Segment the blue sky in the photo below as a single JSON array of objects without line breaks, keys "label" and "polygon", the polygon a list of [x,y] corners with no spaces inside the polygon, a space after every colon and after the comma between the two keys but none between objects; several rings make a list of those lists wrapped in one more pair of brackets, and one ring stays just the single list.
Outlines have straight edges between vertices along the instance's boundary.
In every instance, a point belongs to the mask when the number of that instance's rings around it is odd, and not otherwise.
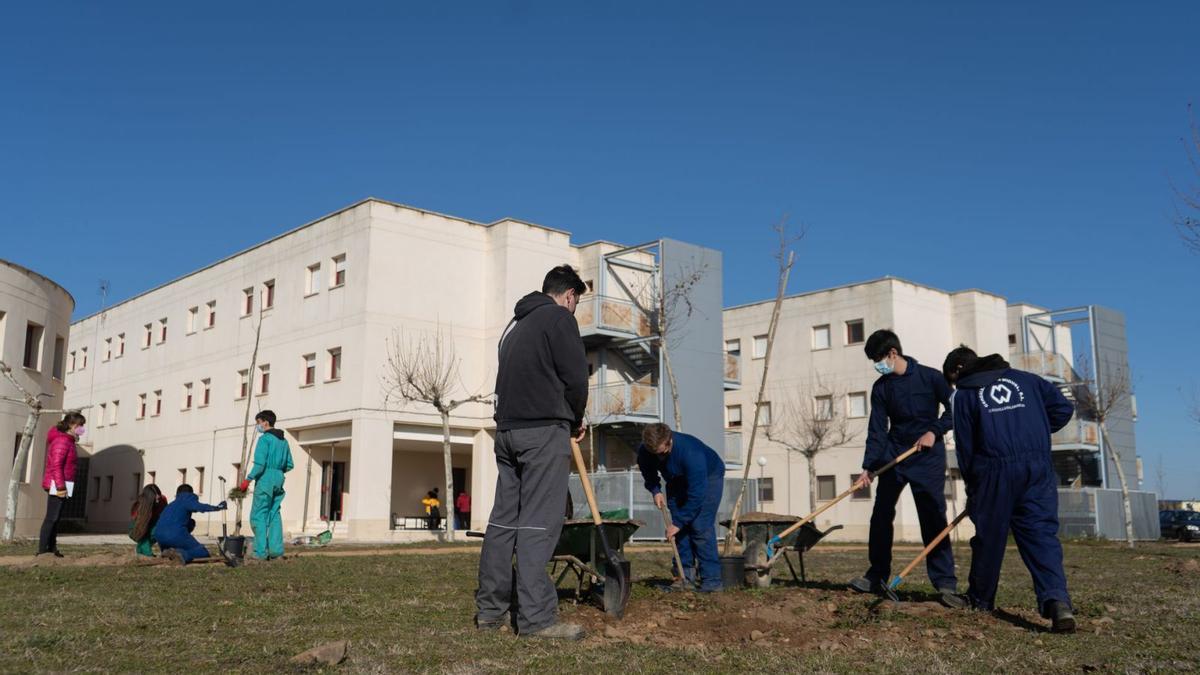
[{"label": "blue sky", "polygon": [[1151,489],[1161,455],[1169,497],[1200,496],[1200,427],[1187,420],[1185,393],[1200,384],[1188,344],[1200,330],[1199,257],[1186,252],[1171,227],[1171,181],[1190,178],[1180,139],[1187,129],[1187,103],[1200,101],[1200,3],[1083,3],[539,3],[511,2],[423,3],[10,3],[0,13],[0,255],[45,273],[74,292],[80,315],[98,309],[97,279],[109,279],[114,298],[124,298],[369,195],[484,221],[511,216],[570,230],[578,242],[602,238],[634,243],[665,234],[723,249],[728,305],[771,295],[772,225],[783,213],[809,227],[791,287],[801,291],[893,274],[948,289],[977,287],[1046,306],[1105,304],[1126,313],[1139,402],[1138,443]]}]

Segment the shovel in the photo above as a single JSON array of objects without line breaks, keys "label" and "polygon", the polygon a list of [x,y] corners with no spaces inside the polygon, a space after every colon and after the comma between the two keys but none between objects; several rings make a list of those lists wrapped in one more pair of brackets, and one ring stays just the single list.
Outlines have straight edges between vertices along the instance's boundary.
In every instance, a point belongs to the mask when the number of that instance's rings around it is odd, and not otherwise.
[{"label": "shovel", "polygon": [[[218,547],[223,559],[228,566],[233,567],[238,567],[242,562],[242,557],[244,542],[244,538],[238,537],[240,541],[233,545],[228,535],[227,528],[227,510],[222,510],[222,535],[219,541]],[[218,476],[218,479],[221,484],[221,493],[223,498],[227,498],[228,494],[226,487],[226,479],[222,476]]]},{"label": "shovel", "polygon": [[606,612],[620,619],[630,598],[631,588],[629,577],[629,562],[616,554],[613,550],[605,533],[603,522],[581,452],[577,442],[572,438],[570,442],[574,459],[596,528],[605,553],[605,606]]},{"label": "shovel", "polygon": [[[678,587],[687,591],[687,583],[686,576],[679,552],[677,543],[674,537],[669,537],[668,539],[671,545],[675,563],[680,575],[678,582]],[[663,506],[659,508],[662,515],[665,529],[670,530],[671,522],[667,508]],[[665,501],[665,490],[663,493]]]},{"label": "shovel", "polygon": [[[863,481],[855,481],[848,489],[823,506],[804,518],[798,521],[770,539],[767,544],[768,567],[774,563],[783,552],[782,540],[793,532],[807,524],[832,507],[864,486]],[[890,470],[899,463],[915,453],[921,448],[918,444],[912,447],[878,470],[872,473],[872,476],[878,476]]]},{"label": "shovel", "polygon": [[904,578],[937,546],[947,537],[950,533],[967,515],[967,511],[964,510],[940,533],[923,549],[921,553],[887,584],[885,591],[886,596],[895,603],[900,601],[895,591],[903,582]]}]

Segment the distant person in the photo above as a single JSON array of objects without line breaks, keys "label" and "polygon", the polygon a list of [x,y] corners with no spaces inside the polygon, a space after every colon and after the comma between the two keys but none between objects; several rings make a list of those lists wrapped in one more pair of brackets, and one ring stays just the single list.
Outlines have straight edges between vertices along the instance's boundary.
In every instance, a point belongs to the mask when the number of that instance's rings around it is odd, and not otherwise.
[{"label": "distant person", "polygon": [[967,490],[967,510],[975,526],[967,600],[976,610],[993,611],[1008,536],[1011,532],[1020,555],[1032,577],[1040,615],[1051,620],[1053,632],[1075,632],[1076,624],[1065,578],[1062,547],[1058,535],[1058,477],[1052,461],[1051,434],[1065,427],[1074,414],[1074,407],[1058,388],[1036,374],[1013,369],[998,353],[980,358],[965,345],[950,352],[942,369],[947,380],[956,385],[953,408],[957,459]]},{"label": "distant person", "polygon": [[456,511],[457,529],[468,529],[471,524],[471,499],[468,493],[464,490],[456,497],[454,506]]},{"label": "distant person", "polygon": [[511,621],[521,637],[578,640],[586,633],[580,625],[558,621],[558,593],[546,570],[563,526],[571,458],[571,439],[582,440],[585,430],[583,419],[588,396],[589,367],[578,324],[573,315],[586,286],[573,268],[564,264],[547,272],[540,292],[529,293],[516,303],[514,316],[501,335],[498,347],[495,450],[498,474],[496,489],[479,563],[476,624],[479,630],[497,630]]},{"label": "distant person", "polygon": [[131,508],[131,522],[129,534],[130,538],[137,543],[136,552],[138,556],[153,557],[153,546],[156,542],[152,534],[154,528],[167,504],[167,500],[157,485],[152,483],[145,486],[139,496],[134,502]]},{"label": "distant person", "polygon": [[[949,401],[950,389],[942,373],[918,363],[914,358],[905,356],[898,336],[890,330],[877,330],[867,339],[864,350],[879,376],[872,388],[868,432],[860,480],[868,483],[875,478],[874,472],[916,444],[921,450],[879,477],[869,531],[869,568],[865,575],[850,582],[850,589],[865,593],[882,593],[890,576],[896,504],[904,488],[909,486],[915,504],[923,542],[927,545],[947,527],[945,494],[946,454],[943,437],[953,427]],[[966,604],[957,593],[957,581],[950,539],[945,537],[926,558],[927,573],[943,605],[960,609]]]},{"label": "distant person", "polygon": [[77,442],[86,432],[86,419],[79,412],[68,412],[56,425],[50,428],[47,434],[47,447],[42,487],[47,493],[47,507],[40,533],[37,555],[51,554],[57,557],[63,557],[57,546],[58,527],[64,505],[73,494],[76,475]]},{"label": "distant person", "polygon": [[427,529],[432,531],[440,528],[440,501],[438,500],[436,490],[432,490],[427,493],[425,498],[421,502],[425,510],[427,521]]},{"label": "distant person", "polygon": [[190,534],[196,524],[191,517],[192,513],[226,510],[226,502],[222,501],[217,505],[201,504],[190,484],[182,484],[177,489],[174,501],[165,507],[159,517],[158,523],[152,531],[152,536],[158,543],[165,559],[172,560],[186,565],[194,560],[211,557],[209,551]]},{"label": "distant person", "polygon": [[254,534],[254,557],[260,560],[270,560],[284,556],[284,546],[280,508],[285,495],[284,488],[285,473],[293,469],[293,461],[289,445],[282,431],[275,428],[276,414],[270,410],[262,410],[255,417],[257,431],[261,434],[256,445],[252,469],[239,486],[244,493],[248,489],[250,481],[256,481],[250,516],[250,521]]},{"label": "distant person", "polygon": [[[714,592],[723,590],[716,537],[716,518],[724,487],[725,463],[716,452],[694,436],[673,431],[665,424],[657,423],[644,426],[641,443],[637,451],[637,462],[647,490],[652,494],[657,507],[670,509],[671,523],[666,533],[668,539],[675,539],[682,569],[677,572],[689,586],[696,585],[701,592]],[[667,493],[664,497],[660,475],[667,483]],[[698,580],[693,567],[694,562],[699,564]]]}]

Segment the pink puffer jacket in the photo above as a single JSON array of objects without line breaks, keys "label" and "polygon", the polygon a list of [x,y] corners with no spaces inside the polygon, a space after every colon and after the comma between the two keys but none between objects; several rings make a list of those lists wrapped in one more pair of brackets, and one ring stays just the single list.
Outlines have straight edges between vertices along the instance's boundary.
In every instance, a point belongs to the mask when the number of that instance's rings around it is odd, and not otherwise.
[{"label": "pink puffer jacket", "polygon": [[47,445],[45,469],[42,484],[43,490],[49,490],[52,480],[58,489],[65,489],[65,483],[69,481],[74,482],[76,471],[76,439],[69,434],[59,431],[57,427],[51,427],[47,435]]}]

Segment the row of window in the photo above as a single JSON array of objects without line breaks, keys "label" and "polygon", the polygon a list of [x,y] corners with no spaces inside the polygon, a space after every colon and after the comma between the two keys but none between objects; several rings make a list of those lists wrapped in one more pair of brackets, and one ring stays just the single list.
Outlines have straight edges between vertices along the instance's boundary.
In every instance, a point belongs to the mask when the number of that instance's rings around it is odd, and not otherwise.
[{"label": "row of window", "polygon": [[[217,300],[210,300],[202,306],[198,305],[188,308],[186,316],[185,334],[189,335],[216,327]],[[142,332],[141,349],[147,349],[156,344],[161,345],[167,341],[168,331],[168,318],[164,317],[155,322],[144,324]],[[342,287],[346,282],[346,254],[340,254],[330,258],[328,285],[330,290]],[[121,358],[125,353],[126,333],[118,333],[115,337],[105,337],[102,362],[107,362],[114,358]],[[306,267],[304,297],[312,297],[321,291],[322,264],[318,262]],[[274,309],[276,280],[271,279],[262,283],[259,293],[262,312]],[[241,307],[241,317],[250,317],[254,311],[255,288],[251,287],[242,290]],[[87,365],[87,347],[82,347],[79,352],[71,351],[69,359],[68,372],[85,369]]]},{"label": "row of window", "polygon": [[[818,475],[817,480],[817,501],[829,501],[835,498],[838,493],[836,475]],[[775,497],[773,479],[769,477],[759,478],[758,486],[759,500],[763,502],[773,501]],[[872,499],[871,485],[868,484],[852,493],[851,500],[868,500]],[[847,484],[852,485],[858,479],[859,475],[851,475]]]},{"label": "row of window", "polygon": [[[209,406],[212,398],[212,382],[209,377],[197,381],[182,383],[179,410],[184,411]],[[139,420],[162,415],[164,395],[161,389],[147,393],[139,394],[135,419]],[[120,400],[114,400],[110,402],[100,403],[95,414],[95,424],[98,428],[117,424],[119,418]],[[342,370],[342,352],[340,346],[326,350],[325,382],[340,381]],[[317,380],[317,353],[302,355],[302,368],[299,386],[303,388],[314,386]],[[255,381],[255,395],[266,395],[271,391],[271,364],[259,364]],[[238,381],[234,399],[243,399],[250,395],[251,389],[250,372],[246,369],[238,370]]]},{"label": "row of window", "polygon": [[[846,414],[847,418],[863,418],[868,415],[867,392],[852,392],[845,396]],[[833,419],[835,413],[833,397],[827,395],[812,397],[813,408],[816,419],[823,420]],[[726,405],[726,428],[738,428],[743,427],[742,404]],[[764,402],[760,408],[759,421],[759,426],[769,426],[771,422],[771,402]]]},{"label": "row of window", "polygon": [[[114,490],[115,476],[92,476],[88,499],[92,502],[103,501],[107,502],[112,500]],[[205,483],[206,467],[198,466],[190,469],[186,467],[177,469],[178,485],[187,484],[191,485],[198,496],[203,496],[205,492]],[[137,499],[145,485],[157,484],[157,471],[148,471],[145,476],[145,483],[143,483],[143,474],[139,472],[132,473],[130,486],[131,490],[130,499]],[[236,476],[240,475],[240,463],[232,463],[232,475]]]},{"label": "row of window", "polygon": [[[862,344],[865,340],[865,331],[863,319],[854,319],[843,323],[843,346],[852,346]],[[812,327],[812,343],[811,347],[814,351],[830,349],[832,345],[832,328],[830,324],[820,324]],[[766,358],[767,334],[753,336],[752,341],[752,359],[758,359]],[[725,352],[739,356],[741,347],[741,340],[736,338],[725,340]]]}]

